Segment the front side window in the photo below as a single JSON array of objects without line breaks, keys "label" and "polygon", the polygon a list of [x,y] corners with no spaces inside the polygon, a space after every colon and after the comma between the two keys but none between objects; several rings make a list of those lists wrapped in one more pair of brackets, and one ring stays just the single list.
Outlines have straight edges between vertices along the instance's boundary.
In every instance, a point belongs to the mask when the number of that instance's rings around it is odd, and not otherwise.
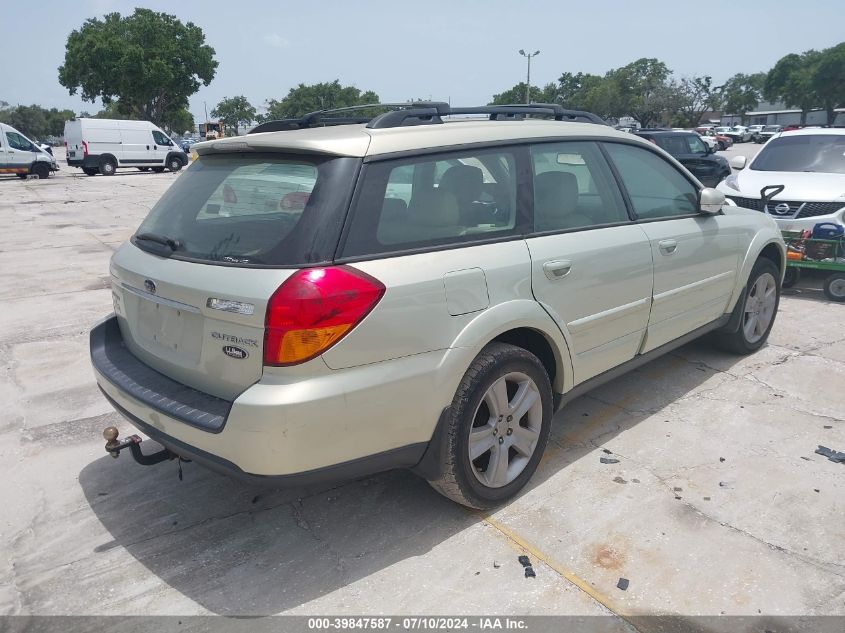
[{"label": "front side window", "polygon": [[534,229],[539,232],[572,229],[620,222],[629,220],[621,195],[603,156],[595,142],[564,142],[531,146],[534,188]]},{"label": "front side window", "polygon": [[845,135],[823,134],[795,135],[787,134],[770,141],[752,162],[750,169],[760,171],[815,172],[845,174]]},{"label": "front side window", "polygon": [[34,151],[33,145],[26,138],[19,134],[14,132],[6,132],[6,135],[9,146],[15,149],[25,151]]},{"label": "front side window", "polygon": [[154,140],[157,145],[171,145],[170,141],[167,136],[158,130],[154,130],[152,133]]},{"label": "front side window", "polygon": [[655,153],[642,148],[609,142],[605,146],[616,168],[632,202],[634,211],[638,219],[654,219],[688,215],[696,213],[698,189],[672,165]]},{"label": "front side window", "polygon": [[211,262],[280,266],[299,265],[329,261],[332,257],[338,241],[343,214],[350,196],[358,160],[346,158],[281,157],[277,155],[238,154],[200,157],[167,191],[153,208],[134,236],[133,241],[138,247],[159,252],[164,239],[176,245],[168,256]]},{"label": "front side window", "polygon": [[515,157],[509,152],[480,151],[434,155],[399,161],[374,162],[368,165],[359,198],[353,211],[352,220],[344,249],[343,256],[357,256],[465,242],[516,234],[517,221]]}]

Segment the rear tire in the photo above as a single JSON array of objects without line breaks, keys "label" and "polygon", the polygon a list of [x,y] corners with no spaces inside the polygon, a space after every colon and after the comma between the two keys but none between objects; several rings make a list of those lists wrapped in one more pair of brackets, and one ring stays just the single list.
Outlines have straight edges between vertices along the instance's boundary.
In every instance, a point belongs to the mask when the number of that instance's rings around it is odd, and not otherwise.
[{"label": "rear tire", "polygon": [[94,168],[83,167],[82,170],[87,176],[94,176],[98,174],[100,169]]},{"label": "rear tire", "polygon": [[830,275],[825,279],[823,288],[826,296],[832,301],[841,302],[845,301],[845,273],[841,272],[837,272]]},{"label": "rear tire", "polygon": [[755,352],[764,345],[775,322],[780,296],[780,270],[770,259],[759,258],[751,271],[744,296],[737,304],[735,311],[740,311],[740,322],[736,332],[723,332],[715,334],[715,343],[726,351],[736,354],[745,355]]},{"label": "rear tire", "polygon": [[39,162],[32,166],[31,172],[39,179],[47,179],[50,175],[50,171],[49,166],[45,163]]},{"label": "rear tire", "polygon": [[145,172],[149,170],[149,167],[137,167],[138,170],[142,172]]},{"label": "rear tire", "polygon": [[443,431],[444,437],[440,459],[439,478],[428,481],[438,492],[460,504],[477,509],[491,508],[515,496],[529,480],[537,468],[548,440],[553,412],[553,398],[548,374],[538,358],[522,348],[502,343],[491,343],[483,349],[468,368],[455,394]]},{"label": "rear tire", "polygon": [[102,160],[99,169],[100,174],[104,176],[113,176],[116,171],[116,165],[115,160],[108,158]]}]

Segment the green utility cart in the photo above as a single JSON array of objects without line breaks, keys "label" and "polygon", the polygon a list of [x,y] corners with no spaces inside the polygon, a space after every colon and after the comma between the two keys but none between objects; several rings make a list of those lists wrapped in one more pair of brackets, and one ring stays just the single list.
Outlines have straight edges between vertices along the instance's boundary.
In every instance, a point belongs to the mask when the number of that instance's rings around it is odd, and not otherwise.
[{"label": "green utility cart", "polygon": [[841,302],[845,301],[845,239],[820,239],[809,237],[802,237],[802,233],[797,231],[782,231],[783,237],[788,249],[786,274],[783,283],[783,287],[791,287],[800,279],[801,269],[812,269],[825,271],[831,273],[825,278],[823,289],[826,296],[833,301]]}]

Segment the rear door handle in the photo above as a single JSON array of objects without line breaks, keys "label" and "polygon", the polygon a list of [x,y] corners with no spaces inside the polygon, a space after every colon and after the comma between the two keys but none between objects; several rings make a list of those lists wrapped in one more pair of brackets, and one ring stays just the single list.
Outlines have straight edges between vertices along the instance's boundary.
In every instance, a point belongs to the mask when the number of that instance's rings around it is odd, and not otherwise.
[{"label": "rear door handle", "polygon": [[569,274],[572,266],[572,262],[567,260],[554,260],[543,263],[543,269],[544,273],[549,280],[555,281],[563,278]]},{"label": "rear door handle", "polygon": [[677,247],[677,241],[673,239],[660,240],[658,244],[660,250],[663,254],[670,255],[676,251]]}]

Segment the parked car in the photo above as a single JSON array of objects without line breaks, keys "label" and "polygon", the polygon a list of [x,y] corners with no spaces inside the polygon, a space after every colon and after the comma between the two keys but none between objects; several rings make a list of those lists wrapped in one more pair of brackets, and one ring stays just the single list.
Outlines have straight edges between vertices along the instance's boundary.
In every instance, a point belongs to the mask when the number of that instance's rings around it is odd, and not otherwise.
[{"label": "parked car", "polygon": [[735,125],[727,129],[727,131],[723,133],[732,139],[734,143],[739,143],[751,141],[753,135],[747,127],[739,125]]},{"label": "parked car", "polygon": [[748,126],[748,130],[751,135],[751,139],[752,141],[756,140],[757,135],[762,131],[765,125],[759,124]]},{"label": "parked car", "polygon": [[[793,131],[776,133],[749,163],[743,155],[731,159],[732,168],[739,170],[719,185],[718,189],[737,205],[762,212],[773,217],[782,230],[811,230],[818,223],[832,223],[845,226],[845,129],[829,128],[809,128]],[[784,185],[784,189],[767,204],[762,200],[761,189],[775,185]]]},{"label": "parked car", "polygon": [[704,143],[714,152],[718,151],[721,148],[716,137],[696,132]]},{"label": "parked car", "polygon": [[686,131],[656,131],[638,132],[637,135],[655,144],[676,158],[706,186],[714,187],[731,173],[730,166],[725,158],[714,153],[715,149],[709,147],[697,133]]},{"label": "parked car", "polygon": [[782,126],[778,125],[767,125],[755,136],[754,141],[757,143],[764,143],[783,130]]},{"label": "parked car", "polygon": [[40,179],[46,179],[59,168],[53,156],[13,127],[7,124],[0,123],[0,174],[15,174],[23,180],[32,175]]},{"label": "parked car", "polygon": [[[708,332],[730,351],[747,355],[763,346],[776,316],[786,248],[772,219],[725,203],[723,194],[704,187],[677,161],[651,142],[600,124],[538,119],[495,121],[496,116],[512,117],[513,106],[451,109],[445,102],[386,112],[364,124],[324,127],[330,114],[259,125],[255,134],[196,145],[198,159],[158,201],[132,238],[115,252],[110,267],[115,312],[92,329],[89,346],[97,382],[112,405],[135,426],[166,448],[144,459],[140,436],[120,437],[115,427],[105,429],[106,450],[116,456],[125,448],[147,463],[176,455],[253,482],[287,485],[360,476],[394,468],[411,468],[449,498],[471,507],[488,508],[515,496],[535,471],[547,443],[554,411],[591,388]],[[567,117],[562,107],[531,106],[538,113]],[[489,120],[446,120],[452,113],[485,115]]]},{"label": "parked car", "polygon": [[718,133],[713,129],[709,129],[701,132],[702,138],[710,138],[714,140],[717,150],[724,150],[733,145],[733,140],[729,137]]},{"label": "parked car", "polygon": [[66,122],[64,133],[67,150],[67,161],[69,166],[80,168],[88,176],[99,174],[111,177],[118,168],[133,168],[163,172],[166,168],[175,173],[189,162],[184,151],[157,126],[147,121],[77,118]]}]

